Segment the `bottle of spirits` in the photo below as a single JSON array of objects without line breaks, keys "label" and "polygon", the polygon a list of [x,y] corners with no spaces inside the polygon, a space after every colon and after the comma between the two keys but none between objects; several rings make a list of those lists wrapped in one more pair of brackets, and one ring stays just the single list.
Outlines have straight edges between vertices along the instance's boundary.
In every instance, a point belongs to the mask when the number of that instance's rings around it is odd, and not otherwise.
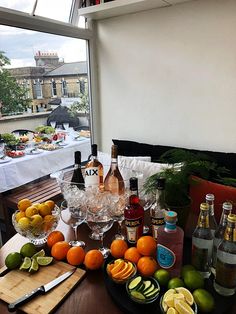
[{"label": "bottle of spirits", "polygon": [[228,215],[231,214],[232,208],[232,203],[228,202],[224,202],[223,204],[223,208],[219,225],[215,232],[215,234],[213,240],[213,246],[212,261],[212,265],[213,269],[212,272],[215,273],[216,262],[217,254],[217,249],[219,245],[224,238],[225,229],[226,229]]},{"label": "bottle of spirits", "polygon": [[165,200],[165,178],[158,178],[156,184],[156,199],[155,203],[151,206],[150,210],[151,218],[152,235],[157,241],[157,231],[160,226],[165,224],[164,218],[165,218],[166,207]]},{"label": "bottle of spirits", "polygon": [[85,166],[85,187],[93,186],[94,187],[99,187],[102,191],[103,187],[103,165],[98,161],[97,156],[97,146],[96,144],[92,144],[92,152],[90,160]]},{"label": "bottle of spirits", "polygon": [[165,225],[161,226],[157,229],[157,261],[161,268],[167,269],[172,277],[179,277],[182,265],[183,245],[184,232],[180,227],[176,226],[177,217],[177,213],[173,211],[165,211]]},{"label": "bottle of spirits", "polygon": [[79,189],[83,189],[84,187],[84,180],[81,169],[81,153],[80,151],[76,151],[74,155],[75,161],[74,165],[74,169],[73,174],[71,180],[71,184],[73,184],[79,188]]},{"label": "bottle of spirits", "polygon": [[204,278],[209,278],[211,273],[210,269],[212,256],[213,241],[213,237],[209,225],[209,205],[206,203],[201,203],[200,208],[200,212],[197,226],[194,231],[192,237],[192,265],[202,274]]},{"label": "bottle of spirits", "polygon": [[214,213],[214,202],[215,198],[213,194],[206,194],[206,198],[205,196],[206,202],[209,206],[209,226],[212,233],[213,238],[214,236],[215,231],[217,228],[217,224]]},{"label": "bottle of spirits", "polygon": [[120,194],[118,195],[124,194],[125,189],[124,182],[124,181],[118,167],[117,154],[118,156],[118,149],[117,145],[112,145],[111,150],[111,165],[109,170],[104,181],[104,187],[106,191],[110,191],[113,194]]},{"label": "bottle of spirits", "polygon": [[236,214],[229,214],[227,218],[227,224],[223,240],[219,246],[217,252],[216,273],[216,277],[214,283],[214,287],[216,291],[220,294],[224,296],[229,296],[233,295],[236,291]]},{"label": "bottle of spirits", "polygon": [[130,179],[130,192],[131,194],[129,198],[129,205],[125,208],[124,212],[125,224],[126,228],[127,240],[130,244],[135,244],[140,237],[141,237],[143,233],[144,215],[144,210],[142,206],[140,205],[140,201],[138,195],[138,179],[133,177],[131,178]]}]

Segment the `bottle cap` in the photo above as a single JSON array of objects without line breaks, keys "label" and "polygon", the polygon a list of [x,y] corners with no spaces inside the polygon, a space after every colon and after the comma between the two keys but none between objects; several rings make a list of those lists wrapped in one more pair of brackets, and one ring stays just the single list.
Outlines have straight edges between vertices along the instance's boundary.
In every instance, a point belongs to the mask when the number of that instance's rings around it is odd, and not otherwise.
[{"label": "bottle cap", "polygon": [[234,214],[229,214],[227,218],[228,222],[235,223],[236,223],[236,215]]},{"label": "bottle cap", "polygon": [[232,210],[232,203],[230,202],[224,202],[223,205],[223,209],[228,210]]},{"label": "bottle cap", "polygon": [[209,201],[214,201],[215,197],[214,198],[214,194],[210,194],[210,193],[206,195],[206,200]]},{"label": "bottle cap", "polygon": [[80,166],[81,162],[81,152],[80,151],[76,151],[74,154],[75,162],[75,164],[79,164]]},{"label": "bottle cap", "polygon": [[131,177],[129,180],[130,186],[130,190],[133,191],[137,191],[138,189],[138,179],[135,177]]},{"label": "bottle cap", "polygon": [[209,205],[206,203],[201,203],[200,206],[200,210],[209,210]]},{"label": "bottle cap", "polygon": [[177,213],[173,211],[166,211],[165,214],[165,221],[171,223],[176,223],[177,219]]},{"label": "bottle cap", "polygon": [[92,156],[97,156],[97,144],[92,144],[91,147]]},{"label": "bottle cap", "polygon": [[118,146],[116,145],[112,145],[111,150],[111,157],[113,158],[117,158],[118,152]]},{"label": "bottle cap", "polygon": [[159,190],[164,190],[165,188],[165,178],[163,177],[161,177],[157,179],[156,184],[156,188]]}]

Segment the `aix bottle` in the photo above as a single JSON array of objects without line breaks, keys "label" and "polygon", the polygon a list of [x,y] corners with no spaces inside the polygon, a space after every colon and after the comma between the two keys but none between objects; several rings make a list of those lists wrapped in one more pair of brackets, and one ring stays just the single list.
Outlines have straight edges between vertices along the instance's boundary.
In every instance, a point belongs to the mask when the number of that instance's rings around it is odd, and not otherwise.
[{"label": "aix bottle", "polygon": [[97,156],[97,146],[96,144],[92,144],[92,153],[90,159],[86,165],[85,166],[85,187],[92,186],[98,187],[101,189],[103,189],[103,165],[98,161]]}]

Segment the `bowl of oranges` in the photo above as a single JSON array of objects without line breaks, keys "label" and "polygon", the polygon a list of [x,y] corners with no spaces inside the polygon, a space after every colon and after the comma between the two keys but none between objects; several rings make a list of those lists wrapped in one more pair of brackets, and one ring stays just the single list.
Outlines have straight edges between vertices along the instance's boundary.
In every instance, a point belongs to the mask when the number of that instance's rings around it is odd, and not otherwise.
[{"label": "bowl of oranges", "polygon": [[54,201],[50,200],[43,203],[33,203],[28,199],[23,199],[18,202],[18,210],[12,214],[12,222],[15,229],[18,233],[27,238],[33,243],[37,246],[43,245],[47,240],[47,236],[57,227],[60,217],[59,209],[57,205],[55,205]]}]

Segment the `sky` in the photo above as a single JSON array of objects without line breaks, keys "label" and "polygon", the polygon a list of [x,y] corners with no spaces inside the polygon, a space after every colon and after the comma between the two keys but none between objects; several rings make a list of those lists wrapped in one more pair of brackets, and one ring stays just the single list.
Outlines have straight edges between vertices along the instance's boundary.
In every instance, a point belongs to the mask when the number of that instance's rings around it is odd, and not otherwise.
[{"label": "sky", "polygon": [[[0,51],[4,51],[6,56],[10,59],[11,63],[10,68],[29,66],[35,66],[34,56],[37,51],[45,52],[56,52],[59,58],[64,60],[65,63],[72,62],[82,61],[86,60],[86,41],[77,39],[43,33],[21,29],[0,25]],[[69,15],[70,4],[71,0],[38,0],[36,15],[39,15],[56,19],[66,22]],[[0,6],[22,11],[31,14],[35,0],[0,0]]]}]

